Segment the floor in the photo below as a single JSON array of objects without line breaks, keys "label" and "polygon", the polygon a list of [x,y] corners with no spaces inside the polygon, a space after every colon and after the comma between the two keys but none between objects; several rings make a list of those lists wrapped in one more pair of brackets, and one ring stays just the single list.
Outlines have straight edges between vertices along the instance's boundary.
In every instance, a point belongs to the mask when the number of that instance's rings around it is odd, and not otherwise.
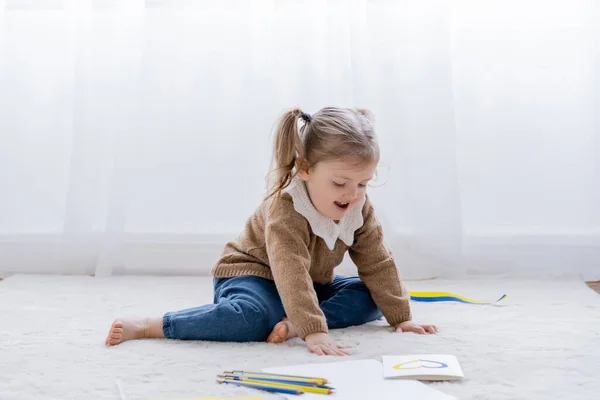
[{"label": "floor", "polygon": [[[124,315],[161,315],[165,311],[195,306],[212,301],[211,279],[199,277],[115,277],[103,279],[89,277],[17,275],[5,279],[0,286],[0,369],[0,399],[18,398],[55,399],[120,399],[116,381],[120,382],[127,400],[249,395],[248,389],[234,389],[215,384],[215,375],[227,369],[258,369],[280,366],[338,361],[309,354],[303,342],[295,339],[283,344],[197,342],[165,340],[145,340],[129,342],[112,348],[104,347],[104,339],[113,318]],[[409,354],[452,354],[457,355],[466,377],[462,382],[430,383],[430,387],[460,399],[496,399],[525,398],[532,400],[563,398],[587,400],[595,397],[600,391],[596,365],[600,362],[600,349],[596,344],[600,335],[600,298],[580,280],[474,280],[411,281],[410,290],[453,291],[467,297],[486,299],[508,294],[501,307],[483,306],[455,303],[410,303],[417,322],[437,324],[441,329],[438,335],[393,334],[384,321],[331,332],[334,339],[350,347],[352,355],[346,359],[381,359],[382,355]]]}]

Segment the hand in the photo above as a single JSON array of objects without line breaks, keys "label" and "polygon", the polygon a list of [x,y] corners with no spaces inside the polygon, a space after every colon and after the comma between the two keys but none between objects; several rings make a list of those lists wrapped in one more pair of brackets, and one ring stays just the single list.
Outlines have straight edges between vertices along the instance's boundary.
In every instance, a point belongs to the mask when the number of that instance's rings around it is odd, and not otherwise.
[{"label": "hand", "polygon": [[337,344],[334,339],[327,334],[322,332],[310,334],[305,337],[305,341],[309,350],[310,351],[318,355],[334,355],[341,356],[348,355],[348,353],[341,349],[345,347]]},{"label": "hand", "polygon": [[434,325],[417,325],[410,321],[405,321],[395,326],[395,332],[414,332],[420,334],[425,334],[427,333],[434,334],[438,332],[438,328]]}]

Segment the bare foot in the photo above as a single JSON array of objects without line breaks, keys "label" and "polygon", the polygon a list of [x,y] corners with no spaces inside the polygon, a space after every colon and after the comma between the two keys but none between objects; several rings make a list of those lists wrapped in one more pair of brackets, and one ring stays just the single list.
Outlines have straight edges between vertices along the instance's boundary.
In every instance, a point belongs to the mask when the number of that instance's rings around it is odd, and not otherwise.
[{"label": "bare foot", "polygon": [[121,318],[114,321],[111,327],[105,342],[106,346],[112,346],[117,345],[126,341],[145,338],[164,338],[164,335],[162,331],[162,318],[157,318],[153,319],[149,318]]},{"label": "bare foot", "polygon": [[276,324],[271,333],[267,339],[267,343],[281,343],[287,340],[298,336],[297,330],[294,324],[285,317],[283,320]]}]

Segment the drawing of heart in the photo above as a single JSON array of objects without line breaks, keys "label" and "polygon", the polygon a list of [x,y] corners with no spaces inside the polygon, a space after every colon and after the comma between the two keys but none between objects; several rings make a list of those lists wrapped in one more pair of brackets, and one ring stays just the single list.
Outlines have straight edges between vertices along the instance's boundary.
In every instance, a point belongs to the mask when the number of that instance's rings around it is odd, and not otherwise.
[{"label": "drawing of heart", "polygon": [[447,368],[448,366],[447,364],[442,362],[432,360],[416,359],[418,360],[407,361],[393,366],[394,369],[401,370],[406,370],[424,368]]}]

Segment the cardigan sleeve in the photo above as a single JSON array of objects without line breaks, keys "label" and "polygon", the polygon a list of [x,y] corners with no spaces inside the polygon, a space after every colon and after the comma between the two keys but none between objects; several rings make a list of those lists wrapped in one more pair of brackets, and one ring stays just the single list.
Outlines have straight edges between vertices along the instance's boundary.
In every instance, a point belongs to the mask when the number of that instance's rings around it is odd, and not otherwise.
[{"label": "cardigan sleeve", "polygon": [[355,232],[355,240],[349,251],[349,255],[357,267],[359,277],[368,288],[374,301],[390,325],[394,326],[400,323],[411,319],[411,312],[409,303],[410,297],[402,282],[392,253],[385,243],[382,227],[376,216],[372,203],[367,199],[363,208],[364,225]]},{"label": "cardigan sleeve", "polygon": [[292,202],[289,198],[283,197],[277,200],[272,210],[268,214],[265,229],[266,248],[273,277],[287,316],[296,327],[300,338],[304,339],[308,334],[320,332],[328,332],[326,319],[320,307],[310,274],[311,259],[308,247],[310,238],[308,221],[301,215],[294,210]]}]

